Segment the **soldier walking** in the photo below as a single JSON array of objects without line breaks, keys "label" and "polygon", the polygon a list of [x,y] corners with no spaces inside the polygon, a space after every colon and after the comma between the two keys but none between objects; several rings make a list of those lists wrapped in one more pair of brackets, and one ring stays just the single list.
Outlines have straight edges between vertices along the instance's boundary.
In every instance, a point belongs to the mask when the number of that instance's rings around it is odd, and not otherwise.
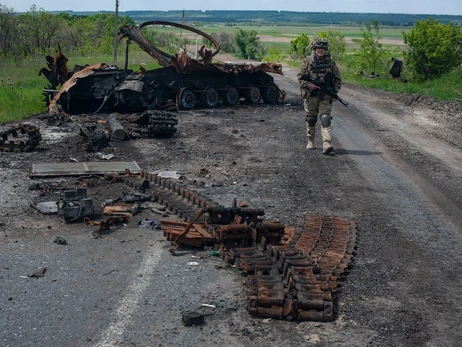
[{"label": "soldier walking", "polygon": [[[342,83],[339,69],[335,63],[327,53],[328,47],[328,41],[322,38],[318,38],[313,41],[312,46],[313,54],[304,59],[297,77],[300,83],[301,95],[304,100],[304,108],[307,114],[306,119],[306,123],[308,142],[306,149],[314,149],[315,127],[319,116],[321,124],[321,131],[323,146],[322,153],[327,155],[333,151],[332,140],[331,115],[333,98],[325,93],[317,84],[322,85],[333,90],[337,93],[340,89]],[[311,82],[302,77],[309,74]]]}]

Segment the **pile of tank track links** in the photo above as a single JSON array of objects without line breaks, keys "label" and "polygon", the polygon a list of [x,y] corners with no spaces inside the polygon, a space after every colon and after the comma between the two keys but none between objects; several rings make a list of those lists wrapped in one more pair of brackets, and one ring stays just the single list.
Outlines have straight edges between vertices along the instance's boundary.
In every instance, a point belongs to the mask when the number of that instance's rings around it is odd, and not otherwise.
[{"label": "pile of tank track links", "polygon": [[177,130],[178,119],[176,117],[176,113],[158,110],[149,110],[144,112],[135,114],[129,121],[124,124],[125,127],[132,137],[136,134],[140,136],[155,137],[171,137]]},{"label": "pile of tank track links", "polygon": [[[278,242],[267,242],[266,238],[262,237],[250,247],[231,247],[221,244],[220,253],[226,263],[235,265],[247,275],[246,283],[249,288],[247,310],[254,316],[300,321],[331,321],[335,318],[333,297],[340,287],[338,283],[349,270],[355,253],[357,238],[357,230],[354,222],[343,218],[316,214],[307,214],[297,223],[296,227],[285,227],[284,234],[280,236]],[[143,171],[139,177],[126,177],[125,182],[136,189],[149,188],[154,199],[182,218],[189,220],[194,216],[199,208],[214,207],[220,206],[215,202],[211,201],[175,182]],[[206,220],[202,219],[209,231],[211,226]]]},{"label": "pile of tank track links", "polygon": [[36,148],[39,144],[42,138],[39,129],[35,126],[28,124],[21,124],[6,130],[0,132],[0,151],[11,152],[24,152],[31,151]]}]

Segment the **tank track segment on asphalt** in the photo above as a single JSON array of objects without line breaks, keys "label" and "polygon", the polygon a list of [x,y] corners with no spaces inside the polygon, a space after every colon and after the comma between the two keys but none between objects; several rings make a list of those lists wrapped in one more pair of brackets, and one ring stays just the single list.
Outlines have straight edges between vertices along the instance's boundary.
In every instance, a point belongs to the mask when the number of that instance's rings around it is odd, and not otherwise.
[{"label": "tank track segment on asphalt", "polygon": [[242,270],[247,272],[249,276],[247,283],[249,287],[248,310],[252,315],[280,319],[304,321],[332,321],[334,317],[333,295],[338,290],[338,281],[347,270],[351,264],[356,245],[356,227],[354,222],[337,217],[310,214],[305,216],[303,223],[296,228],[288,244],[281,246],[269,246],[266,252],[257,250],[248,257],[238,249],[234,250],[236,260]]},{"label": "tank track segment on asphalt", "polygon": [[0,131],[0,151],[11,152],[25,152],[30,151],[36,148],[39,144],[42,138],[40,132],[39,128],[35,126],[27,124],[21,124],[19,125],[4,131]]},{"label": "tank track segment on asphalt", "polygon": [[149,190],[153,197],[153,200],[167,207],[167,209],[181,218],[187,220],[192,219],[196,213],[198,209],[207,207],[218,206],[218,203],[210,199],[206,199],[199,194],[167,178],[162,178],[155,174],[150,173],[146,171],[142,171],[140,177],[126,176],[123,181],[138,191],[144,187],[149,186]]},{"label": "tank track segment on asphalt", "polygon": [[[249,247],[233,248],[229,249],[223,245],[220,248],[220,253],[226,263],[234,264],[248,275],[246,282],[249,289],[247,307],[250,314],[255,316],[298,321],[320,321],[325,322],[334,320],[334,295],[339,291],[339,282],[349,270],[354,256],[357,242],[357,230],[354,222],[340,217],[315,214],[306,214],[295,228],[286,227],[284,236],[278,244],[267,244],[266,239],[261,237],[258,244]],[[148,186],[155,200],[164,205],[172,212],[187,220],[192,219],[199,208],[219,206],[216,202],[209,200],[193,191],[167,178],[163,178],[142,170],[140,177],[126,177],[124,182],[138,190]]]}]

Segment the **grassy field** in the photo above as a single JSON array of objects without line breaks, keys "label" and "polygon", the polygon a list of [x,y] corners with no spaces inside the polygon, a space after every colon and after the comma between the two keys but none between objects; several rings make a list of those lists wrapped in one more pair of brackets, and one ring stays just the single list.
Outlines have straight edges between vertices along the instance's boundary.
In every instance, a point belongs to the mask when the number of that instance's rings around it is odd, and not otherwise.
[{"label": "grassy field", "polygon": [[[14,120],[24,119],[37,114],[47,111],[43,101],[42,89],[48,86],[48,81],[42,76],[38,75],[39,70],[47,65],[44,58],[39,56],[20,61],[0,60],[0,120],[0,124]],[[433,96],[437,100],[447,100],[460,99],[460,91],[455,90],[453,86],[459,85],[462,78],[462,74],[460,70],[436,80],[420,83],[399,83],[389,78],[383,78],[369,79],[358,76],[356,71],[350,70],[343,66],[342,73],[345,81],[370,87],[383,89],[396,92],[407,92]],[[304,33],[311,37],[315,36],[318,31],[330,29],[341,32],[346,36],[348,45],[348,52],[354,52],[354,46],[350,39],[360,36],[360,29],[356,27],[326,27],[317,26],[295,27],[267,26],[245,26],[243,30],[256,30],[261,40],[268,49],[276,48],[282,52],[288,52],[291,40]],[[381,35],[383,42],[394,56],[399,56],[403,46],[401,29],[386,29],[381,29]],[[146,53],[136,49],[133,44],[130,53],[130,68],[137,71],[141,65],[146,69],[152,69],[159,66]],[[75,64],[81,65],[102,62],[112,64],[113,60],[112,55],[104,56],[99,55],[85,56],[70,55],[65,53],[68,58],[68,66],[71,70]],[[203,31],[209,33],[224,31],[236,32],[240,27],[235,26],[213,25],[198,28]],[[117,65],[122,69],[124,62],[124,52],[122,46],[119,51]],[[284,65],[299,68],[300,61],[280,61]],[[172,30],[172,28],[162,28],[159,30]],[[183,30],[182,35],[188,35]],[[55,52],[47,52],[51,55]],[[176,30],[179,35],[180,30]]]},{"label": "grassy field", "polygon": [[[292,39],[304,33],[309,36],[314,36],[317,32],[331,30],[340,32],[346,36],[352,38],[359,37],[360,31],[358,27],[321,26],[318,25],[314,26],[309,25],[301,27],[267,26],[230,26],[217,24],[215,25],[203,25],[196,28],[207,33],[222,32],[224,31],[234,33],[240,29],[249,30],[255,30],[259,36],[270,36],[276,38],[288,38]],[[384,28],[380,30],[381,34],[384,38],[397,39],[402,39],[402,30],[406,31],[410,29],[392,28]],[[180,29],[170,28],[159,28],[158,31],[164,31],[175,30],[179,33]]]}]

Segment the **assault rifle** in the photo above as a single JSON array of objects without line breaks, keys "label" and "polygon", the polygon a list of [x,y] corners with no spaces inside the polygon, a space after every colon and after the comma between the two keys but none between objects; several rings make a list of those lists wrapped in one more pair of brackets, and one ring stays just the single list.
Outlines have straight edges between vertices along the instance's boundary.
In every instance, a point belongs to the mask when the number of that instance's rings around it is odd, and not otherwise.
[{"label": "assault rifle", "polygon": [[310,82],[317,86],[321,90],[325,92],[328,95],[337,100],[341,103],[347,107],[348,107],[348,104],[341,99],[335,91],[324,84],[325,83],[320,83],[314,80],[313,79],[310,74],[305,74],[299,79],[304,80]]}]

